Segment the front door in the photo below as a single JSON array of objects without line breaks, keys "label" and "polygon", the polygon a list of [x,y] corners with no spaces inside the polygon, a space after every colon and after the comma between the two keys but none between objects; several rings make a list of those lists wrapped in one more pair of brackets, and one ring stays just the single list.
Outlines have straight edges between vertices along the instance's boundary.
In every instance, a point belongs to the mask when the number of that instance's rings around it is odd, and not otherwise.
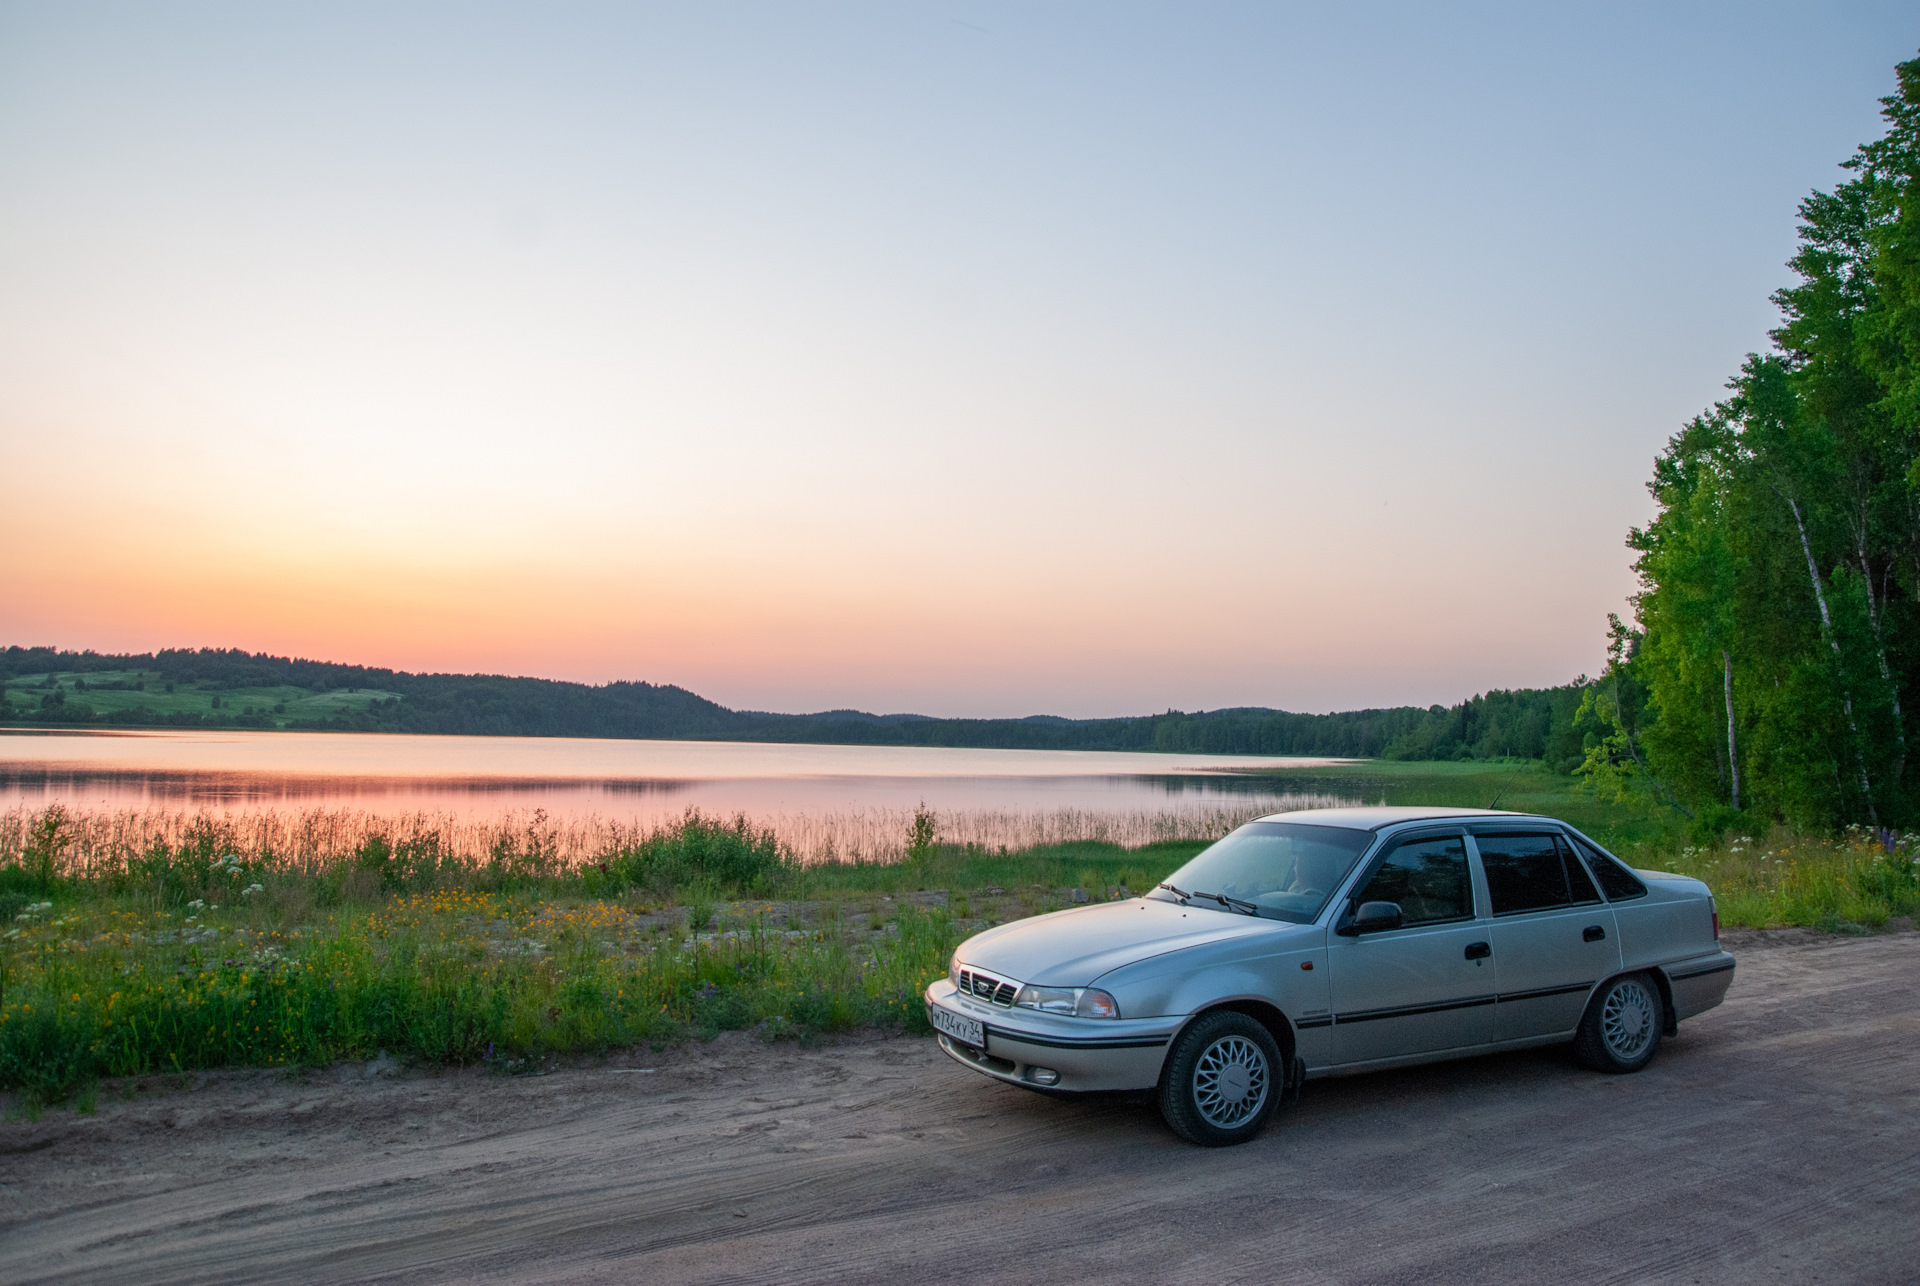
[{"label": "front door", "polygon": [[1494,1010],[1494,1038],[1501,1041],[1571,1033],[1578,1024],[1593,985],[1620,969],[1621,958],[1615,920],[1563,836],[1545,831],[1477,833],[1475,837],[1494,915],[1491,940],[1498,981],[1498,1000]]},{"label": "front door", "polygon": [[1440,1051],[1486,1043],[1491,1037],[1495,972],[1488,962],[1488,925],[1476,919],[1466,847],[1461,834],[1428,834],[1406,837],[1372,865],[1349,909],[1369,901],[1395,902],[1402,908],[1402,928],[1352,937],[1330,934],[1328,956],[1335,1061],[1347,1064]]}]

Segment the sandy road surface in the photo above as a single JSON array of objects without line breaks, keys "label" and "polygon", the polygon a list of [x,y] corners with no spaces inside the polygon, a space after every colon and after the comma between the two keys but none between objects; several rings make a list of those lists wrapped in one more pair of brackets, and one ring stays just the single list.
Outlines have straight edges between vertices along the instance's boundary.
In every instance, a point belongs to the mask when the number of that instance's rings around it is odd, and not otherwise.
[{"label": "sandy road surface", "polygon": [[97,1115],[0,1124],[0,1281],[539,1280],[656,1282],[1033,1280],[1461,1282],[1916,1281],[1920,1261],[1920,933],[1862,939],[1735,942],[1741,970],[1726,1006],[1692,1022],[1644,1074],[1606,1078],[1544,1051],[1308,1085],[1303,1101],[1251,1146],[1208,1152],[1176,1142],[1144,1106],[1058,1103],[991,1083],[950,1063],[928,1041],[887,1038],[807,1051],[737,1036],[669,1055],[514,1079],[468,1074],[369,1077],[358,1067],[294,1082],[255,1073],[204,1079],[196,1089],[101,1102]]}]

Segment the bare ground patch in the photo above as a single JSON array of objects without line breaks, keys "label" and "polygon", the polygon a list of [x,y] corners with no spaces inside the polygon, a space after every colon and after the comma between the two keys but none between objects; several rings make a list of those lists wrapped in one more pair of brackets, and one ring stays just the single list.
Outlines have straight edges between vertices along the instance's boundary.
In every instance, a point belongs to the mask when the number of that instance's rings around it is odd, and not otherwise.
[{"label": "bare ground patch", "polygon": [[815,1048],[766,1044],[747,1034],[517,1076],[358,1063],[318,1073],[230,1072],[104,1088],[91,1117],[61,1109],[0,1125],[0,1280],[28,1281],[465,1280],[831,1281],[1103,1279],[1151,1281],[1910,1281],[1912,1220],[1920,1204],[1920,1092],[1912,1073],[1920,1020],[1920,933],[1839,939],[1789,930],[1727,934],[1742,964],[1726,1006],[1691,1022],[1642,1075],[1598,1077],[1545,1050],[1315,1084],[1252,1145],[1213,1153],[1175,1142],[1147,1107],[1118,1101],[1058,1102],[988,1082],[947,1061],[928,1040],[874,1035]]}]

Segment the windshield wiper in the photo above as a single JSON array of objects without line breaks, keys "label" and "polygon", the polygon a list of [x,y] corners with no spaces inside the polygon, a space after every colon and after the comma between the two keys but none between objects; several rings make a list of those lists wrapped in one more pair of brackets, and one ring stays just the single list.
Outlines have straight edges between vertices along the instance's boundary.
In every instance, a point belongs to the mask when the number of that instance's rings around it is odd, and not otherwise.
[{"label": "windshield wiper", "polygon": [[1197,891],[1187,896],[1213,900],[1224,906],[1251,916],[1258,914],[1258,907],[1254,903],[1217,893],[1201,892]]},{"label": "windshield wiper", "polygon": [[1191,893],[1181,890],[1170,883],[1161,883],[1158,888],[1171,892],[1184,901],[1188,901],[1195,898],[1215,901],[1225,907],[1250,915],[1258,915],[1258,908],[1254,903],[1217,893],[1196,891]]}]

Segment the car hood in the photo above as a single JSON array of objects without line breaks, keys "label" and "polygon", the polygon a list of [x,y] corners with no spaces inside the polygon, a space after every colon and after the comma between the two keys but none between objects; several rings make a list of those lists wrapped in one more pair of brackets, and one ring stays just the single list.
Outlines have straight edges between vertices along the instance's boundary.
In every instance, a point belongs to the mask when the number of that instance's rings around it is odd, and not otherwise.
[{"label": "car hood", "polygon": [[955,955],[964,966],[1039,985],[1085,986],[1114,969],[1145,958],[1188,947],[1242,937],[1268,936],[1304,926],[1147,898],[1087,906],[1017,921],[979,934],[962,944]]}]

